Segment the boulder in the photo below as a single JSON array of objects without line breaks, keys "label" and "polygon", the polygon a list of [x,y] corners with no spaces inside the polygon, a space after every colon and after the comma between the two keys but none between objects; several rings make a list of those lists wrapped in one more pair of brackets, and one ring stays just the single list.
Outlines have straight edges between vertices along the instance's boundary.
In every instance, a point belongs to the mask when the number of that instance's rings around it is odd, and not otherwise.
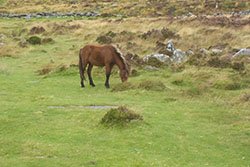
[{"label": "boulder", "polygon": [[175,49],[174,45],[172,40],[169,40],[167,43],[166,50],[173,53]]},{"label": "boulder", "polygon": [[173,55],[171,58],[171,61],[174,63],[181,63],[187,60],[187,54],[179,49],[175,49],[177,50],[174,50]]},{"label": "boulder", "polygon": [[223,50],[215,48],[213,49],[211,49],[211,54],[214,55],[219,55],[223,53]]},{"label": "boulder", "polygon": [[242,49],[241,49],[236,53],[231,57],[234,58],[240,56],[250,56],[250,49],[246,48]]},{"label": "boulder", "polygon": [[143,58],[143,61],[147,64],[158,67],[162,65],[166,65],[171,63],[171,60],[169,56],[168,55],[160,54],[157,53],[155,54],[148,55]]},{"label": "boulder", "polygon": [[145,70],[150,71],[158,71],[159,69],[159,68],[147,65],[147,66],[144,67]]},{"label": "boulder", "polygon": [[204,48],[201,48],[199,51],[201,55],[208,56],[211,54],[210,51]]},{"label": "boulder", "polygon": [[183,52],[182,50],[178,49],[175,48],[172,40],[169,40],[167,43],[166,49],[169,53],[173,53],[169,56],[171,56],[171,62],[176,63],[180,63],[184,61],[186,61],[186,60],[188,56],[189,55],[193,55],[194,53],[190,50],[186,51],[188,52]]}]

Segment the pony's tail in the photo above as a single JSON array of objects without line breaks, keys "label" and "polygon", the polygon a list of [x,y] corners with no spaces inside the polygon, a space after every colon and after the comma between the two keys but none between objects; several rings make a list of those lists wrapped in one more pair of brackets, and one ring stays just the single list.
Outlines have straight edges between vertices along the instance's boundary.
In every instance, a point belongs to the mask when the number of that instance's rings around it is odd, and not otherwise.
[{"label": "pony's tail", "polygon": [[79,56],[79,71],[81,79],[81,80],[85,80],[85,78],[83,74],[83,62],[82,57],[83,53],[83,49],[80,49]]}]

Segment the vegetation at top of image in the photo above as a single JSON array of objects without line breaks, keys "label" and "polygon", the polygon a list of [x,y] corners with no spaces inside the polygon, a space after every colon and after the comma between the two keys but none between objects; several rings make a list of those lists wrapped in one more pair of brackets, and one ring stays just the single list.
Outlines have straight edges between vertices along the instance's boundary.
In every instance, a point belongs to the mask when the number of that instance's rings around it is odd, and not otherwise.
[{"label": "vegetation at top of image", "polygon": [[50,11],[51,12],[55,11],[59,12],[94,11],[92,10],[102,13],[102,16],[108,16],[117,14],[127,16],[152,16],[156,17],[161,16],[173,16],[185,14],[191,12],[195,14],[212,14],[215,12],[226,12],[248,10],[250,5],[249,1],[243,0],[238,1],[228,0],[198,0],[181,1],[173,0],[138,0],[134,1],[130,0],[119,0],[112,1],[102,0],[98,1],[88,0],[48,0],[44,1],[40,0],[27,0],[23,1],[13,0],[0,0],[0,12],[24,13],[29,12],[46,12]]},{"label": "vegetation at top of image", "polygon": [[[77,166],[146,166],[246,166],[250,164],[249,140],[250,76],[250,61],[247,52],[250,47],[250,32],[249,15],[229,15],[234,11],[249,10],[249,1],[222,1],[217,8],[212,4],[207,6],[200,1],[147,1],[143,0],[133,1],[124,0],[118,1],[97,1],[63,0],[30,1],[5,0],[1,2],[0,12],[17,13],[60,11],[98,11],[102,16],[93,18],[81,17],[4,18],[0,19],[0,166]],[[79,49],[88,44],[111,44],[120,49],[131,70],[128,82],[121,83],[118,67],[114,67],[110,79],[110,89],[104,88],[105,68],[95,66],[92,72],[96,87],[91,87],[86,74],[85,88],[81,88],[78,63],[79,59]],[[168,50],[166,45],[173,42],[175,52],[187,55],[186,59],[179,62],[173,58],[174,54]],[[213,14],[208,16],[172,17],[189,11],[198,14]],[[163,56],[165,62],[149,56]],[[212,15],[220,11],[225,15]],[[127,16],[119,18],[119,14]]]}]

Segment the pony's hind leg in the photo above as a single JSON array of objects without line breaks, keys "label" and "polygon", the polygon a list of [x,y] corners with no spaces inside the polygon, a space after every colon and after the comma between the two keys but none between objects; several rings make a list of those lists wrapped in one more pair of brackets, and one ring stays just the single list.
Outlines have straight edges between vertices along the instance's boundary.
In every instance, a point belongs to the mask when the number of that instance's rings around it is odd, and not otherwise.
[{"label": "pony's hind leg", "polygon": [[80,84],[81,82],[81,87],[84,88],[85,87],[84,84],[85,77],[84,74],[86,67],[86,65],[83,65],[82,69],[80,69],[80,77],[81,81]]},{"label": "pony's hind leg", "polygon": [[94,65],[90,64],[88,66],[87,72],[89,80],[90,85],[94,87],[95,87],[95,85],[92,78],[91,73],[93,66]]},{"label": "pony's hind leg", "polygon": [[80,55],[79,60],[79,70],[81,82],[79,83],[81,83],[81,87],[85,87],[84,84],[84,78],[85,80],[84,74],[86,67],[86,65],[83,61]]}]

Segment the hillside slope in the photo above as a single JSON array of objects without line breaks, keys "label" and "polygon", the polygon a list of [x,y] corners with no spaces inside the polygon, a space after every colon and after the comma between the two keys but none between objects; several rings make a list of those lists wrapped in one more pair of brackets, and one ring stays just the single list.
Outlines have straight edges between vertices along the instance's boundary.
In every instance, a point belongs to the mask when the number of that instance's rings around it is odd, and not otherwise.
[{"label": "hillside slope", "polygon": [[173,16],[185,14],[189,12],[196,14],[209,14],[230,12],[237,11],[244,11],[250,9],[250,5],[249,1],[245,0],[234,1],[232,0],[191,0],[187,1],[181,0],[118,0],[113,1],[109,0],[102,0],[98,1],[92,0],[34,0],[26,0],[22,1],[14,0],[0,0],[0,12],[5,13],[19,13],[53,11],[61,12],[78,11],[96,11],[106,15],[116,14],[120,14],[126,16],[164,16],[168,15]]}]

